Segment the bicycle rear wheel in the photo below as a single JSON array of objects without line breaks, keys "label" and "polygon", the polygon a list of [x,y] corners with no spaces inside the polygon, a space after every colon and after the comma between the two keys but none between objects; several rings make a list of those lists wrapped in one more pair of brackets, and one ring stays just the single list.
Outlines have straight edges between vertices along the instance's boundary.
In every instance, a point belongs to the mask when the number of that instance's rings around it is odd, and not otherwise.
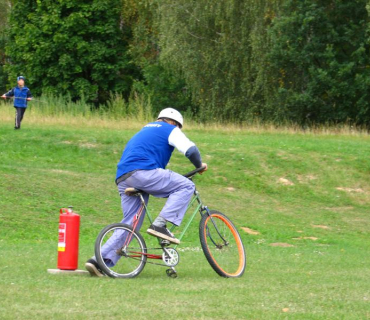
[{"label": "bicycle rear wheel", "polygon": [[98,263],[103,272],[109,276],[115,278],[133,278],[140,274],[145,266],[147,259],[146,253],[147,253],[146,245],[144,240],[140,233],[132,230],[131,226],[121,223],[117,223],[105,227],[99,234],[95,243],[95,256]]},{"label": "bicycle rear wheel", "polygon": [[223,277],[239,277],[243,275],[246,265],[246,256],[243,244],[237,230],[230,220],[223,214],[217,211],[210,211],[210,215],[206,214],[201,218],[199,231],[200,235],[200,240],[203,251],[209,263],[216,273]]}]

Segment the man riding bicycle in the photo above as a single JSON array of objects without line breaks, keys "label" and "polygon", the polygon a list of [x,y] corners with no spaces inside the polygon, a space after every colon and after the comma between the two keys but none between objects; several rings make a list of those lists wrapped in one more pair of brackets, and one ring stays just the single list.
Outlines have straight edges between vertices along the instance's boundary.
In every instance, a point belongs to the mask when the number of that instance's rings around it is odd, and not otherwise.
[{"label": "man riding bicycle", "polygon": [[[180,242],[167,228],[167,221],[177,226],[181,224],[187,208],[195,189],[193,182],[179,174],[165,169],[175,148],[185,155],[197,168],[206,167],[201,172],[207,171],[207,164],[202,163],[200,152],[194,143],[189,140],[181,130],[183,126],[183,117],[178,111],[172,108],[166,108],[160,112],[156,121],[148,124],[129,140],[124,150],[121,158],[117,166],[116,182],[121,199],[123,218],[122,223],[132,225],[136,214],[141,206],[140,198],[126,195],[124,191],[129,187],[141,190],[146,204],[150,195],[161,198],[169,198],[159,215],[148,229],[147,233],[176,244]],[[85,266],[91,275],[99,276],[103,275],[94,257],[87,261]],[[108,248],[103,248],[103,258],[114,265],[117,258],[115,251]],[[137,227],[139,231],[145,215],[143,213]]]}]

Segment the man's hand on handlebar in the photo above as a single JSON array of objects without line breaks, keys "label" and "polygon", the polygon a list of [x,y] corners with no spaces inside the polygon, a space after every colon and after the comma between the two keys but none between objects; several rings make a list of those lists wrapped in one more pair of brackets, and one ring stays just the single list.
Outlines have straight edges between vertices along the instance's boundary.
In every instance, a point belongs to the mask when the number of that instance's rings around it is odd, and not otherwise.
[{"label": "man's hand on handlebar", "polygon": [[184,177],[189,178],[191,179],[195,174],[199,173],[201,174],[208,169],[208,167],[206,163],[202,163],[201,167],[198,168],[183,175]]},{"label": "man's hand on handlebar", "polygon": [[199,171],[199,174],[203,174],[206,170],[207,172],[208,166],[206,163],[202,163],[202,167],[206,167],[201,171]]}]

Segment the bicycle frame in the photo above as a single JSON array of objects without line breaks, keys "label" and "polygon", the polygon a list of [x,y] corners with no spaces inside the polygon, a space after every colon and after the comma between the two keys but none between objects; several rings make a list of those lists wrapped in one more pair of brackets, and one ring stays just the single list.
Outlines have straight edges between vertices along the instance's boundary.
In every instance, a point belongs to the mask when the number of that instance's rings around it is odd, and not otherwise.
[{"label": "bicycle frame", "polygon": [[[211,216],[207,206],[204,206],[199,194],[199,193],[195,188],[194,193],[192,198],[187,207],[185,214],[186,214],[192,205],[196,202],[198,202],[194,211],[191,215],[181,233],[178,239],[180,242],[189,228],[195,217],[198,211],[200,213],[201,217],[206,214],[209,215],[212,222],[217,232],[226,245],[228,244],[219,231],[217,226],[213,220],[212,216]],[[137,213],[134,219],[132,227],[134,232],[140,219],[140,218],[144,211],[146,212],[150,224],[152,224],[154,220],[153,219],[143,197],[142,192],[136,195],[139,196],[142,204]],[[145,255],[148,259],[155,259],[159,260],[162,259],[162,255],[155,254],[149,253],[135,252],[131,252],[139,255],[130,257],[137,258],[141,256],[141,255]],[[163,244],[162,240],[158,237],[158,242],[164,252],[168,253],[167,249],[165,248],[167,244]],[[125,247],[131,242],[132,235],[127,238],[123,247]],[[176,227],[174,224],[170,229],[171,233]],[[175,249],[179,246],[174,244],[173,249],[177,250]],[[217,245],[211,237],[211,241],[216,245]],[[172,266],[171,269],[175,272],[174,268]],[[155,247],[151,249],[156,249]],[[157,264],[152,262],[151,262],[153,264]]]},{"label": "bicycle frame", "polygon": [[[181,240],[187,231],[189,227],[193,221],[198,211],[201,215],[203,215],[203,211],[209,212],[206,206],[204,206],[199,195],[199,192],[195,189],[193,198],[191,200],[187,208],[186,213],[187,213],[190,207],[197,201],[198,203],[194,211],[190,217],[187,223],[178,238],[181,242]],[[146,205],[143,197],[142,194],[139,194],[140,200],[141,198],[142,205],[137,214],[135,219],[134,220],[133,227],[134,231],[136,229],[137,221],[139,221],[141,215],[144,209],[150,222],[151,225],[154,221],[151,215],[147,205]],[[174,224],[170,229],[171,233],[176,227]],[[176,245],[172,248],[176,249],[178,245]],[[159,243],[160,243],[161,239],[158,239]]]}]

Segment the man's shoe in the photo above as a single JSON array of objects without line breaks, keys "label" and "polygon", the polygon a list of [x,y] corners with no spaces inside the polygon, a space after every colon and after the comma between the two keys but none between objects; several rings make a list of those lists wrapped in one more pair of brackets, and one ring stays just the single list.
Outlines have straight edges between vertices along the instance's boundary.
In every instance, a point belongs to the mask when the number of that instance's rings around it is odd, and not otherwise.
[{"label": "man's shoe", "polygon": [[85,267],[89,272],[91,276],[103,277],[104,275],[103,271],[100,268],[98,264],[95,260],[91,258],[85,263]]},{"label": "man's shoe", "polygon": [[163,227],[159,227],[152,225],[147,229],[147,233],[156,237],[170,241],[172,243],[176,244],[180,244],[180,241],[174,237],[174,236],[165,226]]}]

